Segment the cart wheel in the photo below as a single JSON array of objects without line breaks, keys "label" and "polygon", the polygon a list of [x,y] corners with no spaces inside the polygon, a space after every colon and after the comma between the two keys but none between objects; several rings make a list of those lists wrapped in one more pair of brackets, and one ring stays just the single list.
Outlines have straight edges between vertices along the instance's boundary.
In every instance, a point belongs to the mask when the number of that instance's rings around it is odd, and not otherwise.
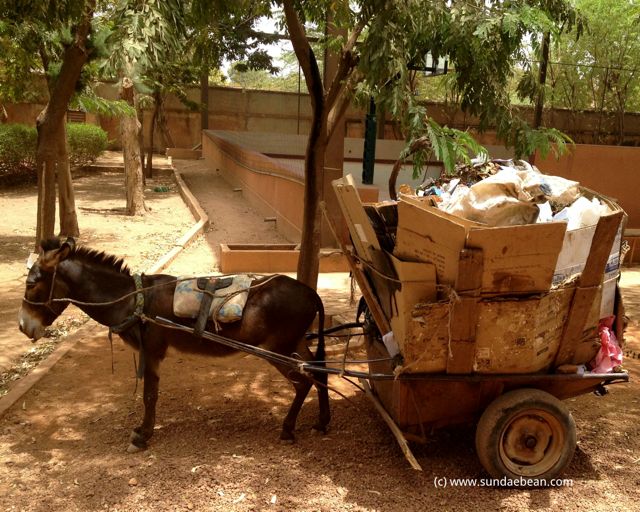
[{"label": "cart wheel", "polygon": [[519,389],[502,394],[490,404],[482,415],[478,424],[475,438],[477,454],[483,466],[492,477],[553,479],[563,471],[572,459],[576,446],[576,427],[571,413],[563,403],[548,393],[535,389]]}]

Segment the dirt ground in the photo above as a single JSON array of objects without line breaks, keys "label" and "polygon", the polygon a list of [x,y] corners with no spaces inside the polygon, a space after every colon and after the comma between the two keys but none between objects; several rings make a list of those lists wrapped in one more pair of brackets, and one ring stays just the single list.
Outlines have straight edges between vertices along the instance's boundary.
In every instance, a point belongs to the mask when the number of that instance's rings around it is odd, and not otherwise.
[{"label": "dirt ground", "polygon": [[[473,426],[437,431],[426,445],[413,447],[424,472],[412,471],[382,420],[362,392],[335,377],[330,382],[347,396],[332,395],[332,428],[327,436],[316,435],[310,430],[318,412],[315,394],[310,395],[300,415],[296,444],[280,444],[277,436],[293,393],[277,372],[259,359],[211,360],[171,352],[162,367],[156,431],[147,452],[126,454],[130,430],[139,423],[142,411],[141,386],[136,389],[131,351],[116,338],[112,355],[104,328],[97,328],[75,345],[21,400],[0,417],[0,506],[1,510],[128,511],[199,510],[230,511],[271,510],[285,511],[516,510],[636,511],[640,500],[640,360],[629,357],[625,362],[633,382],[612,387],[606,397],[587,395],[567,401],[578,427],[578,450],[564,477],[573,481],[571,486],[543,489],[500,489],[476,485],[435,487],[434,478],[487,478],[475,455]],[[149,185],[146,195],[153,212],[142,220],[122,216],[121,175],[105,173],[77,177],[76,184],[84,242],[125,257],[133,269],[145,270],[194,222],[166,175]],[[229,186],[191,161],[176,163],[214,223],[205,237],[186,249],[168,269],[173,274],[206,273],[216,268],[216,243],[281,241]],[[24,284],[24,261],[30,249],[34,216],[34,187],[23,187],[0,194],[0,210],[12,222],[0,224],[0,281],[3,291],[0,301],[0,341],[3,347],[16,344],[16,336],[27,349],[29,342],[17,330],[16,316]],[[640,304],[640,270],[625,270],[623,280],[630,321],[631,347],[637,354]],[[172,187],[169,193],[152,192],[161,183]],[[323,290],[322,296],[341,294],[346,290]]]}]

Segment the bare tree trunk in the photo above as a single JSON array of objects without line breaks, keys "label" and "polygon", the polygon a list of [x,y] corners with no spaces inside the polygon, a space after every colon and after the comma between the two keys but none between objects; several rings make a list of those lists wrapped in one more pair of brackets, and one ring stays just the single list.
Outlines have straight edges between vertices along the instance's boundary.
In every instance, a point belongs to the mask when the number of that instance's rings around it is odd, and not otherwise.
[{"label": "bare tree trunk", "polygon": [[[121,134],[123,150],[125,178],[126,206],[127,214],[132,216],[137,215],[144,215],[146,211],[144,200],[144,179],[141,158],[141,150],[139,141],[140,125],[137,116],[124,116],[121,120]],[[127,102],[131,106],[135,107],[134,92],[134,85],[132,80],[128,77],[124,77],[122,81],[121,98]]]},{"label": "bare tree trunk", "polygon": [[[61,175],[61,203],[64,209],[65,226],[61,226],[61,231],[78,232],[77,217],[74,225],[70,219],[75,215],[75,209],[73,193],[69,193],[71,186],[66,150],[61,152],[61,136],[66,140],[64,125],[66,113],[70,99],[74,91],[82,69],[88,58],[90,50],[85,46],[90,33],[95,0],[89,0],[82,18],[72,32],[74,36],[74,41],[65,48],[58,77],[50,90],[50,96],[48,104],[38,117],[36,124],[38,135],[36,154],[36,166],[38,181],[38,201],[35,243],[35,251],[39,250],[40,241],[54,236],[55,222],[55,193],[56,171]],[[66,167],[58,168],[60,157],[66,161]]]},{"label": "bare tree trunk", "polygon": [[[144,147],[145,149],[144,140],[144,113],[143,109],[139,107],[138,103],[135,97],[135,91],[134,93],[134,101],[136,108],[136,115],[139,122],[138,137],[138,144],[140,148],[141,161],[141,165],[144,171],[145,167],[145,156]],[[143,184],[146,184],[146,176],[143,172]]]},{"label": "bare tree trunk", "polygon": [[545,95],[544,90],[546,82],[548,62],[549,61],[550,39],[550,32],[546,31],[543,35],[542,43],[538,85],[539,89],[536,100],[534,115],[533,128],[539,128],[542,123],[542,119]]},{"label": "bare tree trunk", "polygon": [[201,116],[201,130],[209,130],[209,84],[208,80],[209,76],[209,69],[208,64],[204,64],[201,72],[200,79],[200,88],[201,110],[200,114]]},{"label": "bare tree trunk", "polygon": [[162,97],[159,91],[157,90],[153,92],[154,102],[154,108],[149,130],[150,144],[147,155],[145,171],[145,176],[148,178],[152,178],[153,174],[153,156],[154,146],[155,128],[158,122],[158,118],[162,102]]},{"label": "bare tree trunk", "polygon": [[66,134],[66,126],[64,117],[57,132],[58,136],[57,167],[57,179],[59,203],[60,236],[67,236],[77,237],[80,235],[77,215],[75,207],[75,197],[73,189],[70,165],[68,151],[68,144]]},{"label": "bare tree trunk", "polygon": [[319,270],[319,262],[321,223],[319,204],[319,200],[322,190],[322,172],[324,165],[327,142],[326,123],[323,122],[319,109],[314,109],[311,131],[309,135],[305,158],[305,186],[304,193],[303,226],[300,247],[300,256],[297,269],[297,279],[311,287],[316,288]]},{"label": "bare tree trunk", "polygon": [[157,126],[161,140],[161,144],[164,148],[171,147],[176,147],[174,142],[170,131],[168,127],[167,116],[165,115],[164,102],[161,95],[159,95],[160,102],[158,111]]},{"label": "bare tree trunk", "polygon": [[307,38],[302,24],[294,8],[293,1],[289,0],[283,3],[286,20],[293,47],[304,74],[312,105],[312,123],[305,156],[305,180],[303,220],[299,259],[297,269],[297,279],[315,289],[317,285],[319,266],[320,234],[321,226],[319,212],[319,199],[322,189],[321,178],[324,165],[324,153],[328,139],[325,106],[324,89],[320,72],[315,56]]},{"label": "bare tree trunk", "polygon": [[38,196],[37,219],[36,228],[35,251],[39,250],[40,242],[54,236],[56,205],[56,197],[55,178],[57,162],[53,137],[50,132],[50,123],[46,123],[48,106],[39,115],[36,123],[38,134],[38,138],[36,154],[36,163]]}]

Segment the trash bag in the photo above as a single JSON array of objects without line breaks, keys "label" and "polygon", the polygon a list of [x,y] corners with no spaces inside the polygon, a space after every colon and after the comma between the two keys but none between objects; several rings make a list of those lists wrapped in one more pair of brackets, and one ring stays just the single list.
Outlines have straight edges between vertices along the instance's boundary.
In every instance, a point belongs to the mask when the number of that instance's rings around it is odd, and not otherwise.
[{"label": "trash bag", "polygon": [[601,346],[595,358],[591,361],[590,365],[592,373],[609,373],[615,371],[622,363],[623,356],[622,352],[612,328],[615,317],[611,316],[600,320],[599,329],[599,333],[601,342]]},{"label": "trash bag", "polygon": [[523,189],[523,181],[518,172],[513,169],[507,168],[469,187],[458,185],[452,195],[450,201],[442,207],[448,213],[491,226],[505,226],[535,223],[539,213],[534,197],[530,193]]},{"label": "trash bag", "polygon": [[601,203],[595,196],[591,201],[585,197],[580,197],[569,206],[557,213],[553,218],[554,221],[568,221],[567,230],[572,230],[595,225],[597,224],[600,217],[610,212],[609,206]]}]

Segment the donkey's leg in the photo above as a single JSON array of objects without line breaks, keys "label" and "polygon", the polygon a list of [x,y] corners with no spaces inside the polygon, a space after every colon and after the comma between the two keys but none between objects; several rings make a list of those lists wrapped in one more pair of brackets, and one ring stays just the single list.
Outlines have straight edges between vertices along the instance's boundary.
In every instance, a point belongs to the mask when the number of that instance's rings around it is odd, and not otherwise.
[{"label": "donkey's leg", "polygon": [[295,438],[294,433],[297,417],[305,399],[307,396],[312,385],[311,380],[306,376],[298,372],[287,366],[274,365],[280,372],[284,376],[290,381],[295,390],[295,397],[284,420],[282,429],[280,439],[286,441],[294,441]]},{"label": "donkey's leg", "polygon": [[160,361],[149,358],[146,362],[144,374],[144,389],[143,393],[144,413],[143,421],[141,425],[133,430],[130,439],[131,443],[127,451],[131,453],[146,449],[148,440],[152,437],[155,425],[156,405],[158,396],[159,378],[158,370]]},{"label": "donkey's leg", "polygon": [[[323,433],[328,432],[328,425],[330,421],[330,411],[328,389],[328,374],[325,372],[313,372],[314,383],[318,393],[319,407],[319,413],[318,422],[314,424],[313,429]],[[313,362],[315,358],[308,346],[304,345],[303,347],[299,347],[298,351],[305,360]]]},{"label": "donkey's leg", "polygon": [[316,382],[315,385],[318,393],[319,405],[319,417],[318,422],[312,427],[316,430],[323,433],[327,433],[330,420],[330,409],[328,391],[328,374],[324,372],[315,372],[314,377]]}]

